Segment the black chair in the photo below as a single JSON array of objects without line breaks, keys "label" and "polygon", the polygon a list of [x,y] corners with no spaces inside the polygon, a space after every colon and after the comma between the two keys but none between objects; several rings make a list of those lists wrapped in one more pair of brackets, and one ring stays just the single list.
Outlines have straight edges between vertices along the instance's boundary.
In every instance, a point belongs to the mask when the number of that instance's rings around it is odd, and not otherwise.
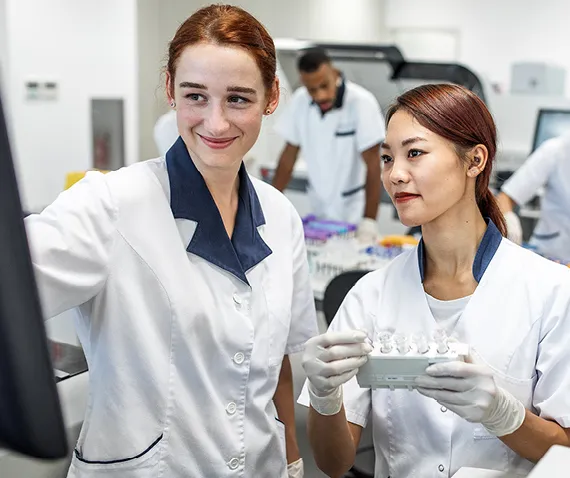
[{"label": "black chair", "polygon": [[345,271],[332,279],[327,286],[324,292],[323,301],[323,310],[327,324],[330,325],[340,306],[345,297],[350,290],[354,286],[356,282],[370,271],[362,270]]},{"label": "black chair", "polygon": [[[352,289],[356,282],[370,271],[362,270],[355,270],[342,273],[331,280],[325,290],[323,300],[323,310],[327,324],[329,326],[348,292]],[[345,478],[373,478],[373,475],[358,469],[355,465],[349,471]],[[373,447],[368,446],[358,449],[356,453],[359,454],[366,452],[373,451]]]}]

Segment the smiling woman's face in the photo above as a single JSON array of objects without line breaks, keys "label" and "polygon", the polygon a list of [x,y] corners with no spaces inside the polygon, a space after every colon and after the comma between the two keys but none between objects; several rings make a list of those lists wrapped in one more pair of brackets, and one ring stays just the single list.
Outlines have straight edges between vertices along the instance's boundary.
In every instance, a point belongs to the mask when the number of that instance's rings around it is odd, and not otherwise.
[{"label": "smiling woman's face", "polygon": [[177,64],[174,82],[174,100],[176,104],[178,129],[195,162],[209,168],[224,169],[238,165],[257,140],[260,130],[264,112],[269,105],[272,111],[278,102],[278,88],[272,93],[273,97],[268,99],[260,71],[253,57],[245,50],[206,43],[202,43],[185,48]]},{"label": "smiling woman's face", "polygon": [[387,127],[386,138],[381,150],[383,166],[382,177],[383,185],[396,207],[401,222],[408,227],[426,224],[436,219],[457,205],[468,193],[467,166],[459,157],[452,143],[424,127],[412,116],[404,110],[399,110],[392,117]]}]

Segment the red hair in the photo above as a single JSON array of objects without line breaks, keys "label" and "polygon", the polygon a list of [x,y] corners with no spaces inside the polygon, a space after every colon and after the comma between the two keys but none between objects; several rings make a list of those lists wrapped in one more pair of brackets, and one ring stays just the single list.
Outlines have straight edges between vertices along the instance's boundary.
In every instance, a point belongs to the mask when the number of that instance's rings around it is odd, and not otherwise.
[{"label": "red hair", "polygon": [[488,152],[488,158],[484,170],[477,176],[475,191],[477,204],[482,215],[490,218],[504,237],[507,231],[505,219],[489,186],[493,162],[495,158],[497,147],[497,132],[493,118],[483,101],[471,91],[458,85],[448,84],[428,84],[410,90],[400,96],[387,112],[386,125],[398,110],[404,110],[415,118],[422,126],[453,143],[460,159],[467,161],[467,152],[478,145],[484,145]]},{"label": "red hair", "polygon": [[173,39],[169,44],[167,70],[170,75],[171,81],[169,87],[172,95],[174,84],[173,84],[177,63],[183,51],[189,46],[205,42],[219,45],[244,49],[251,54],[260,70],[264,85],[269,95],[276,77],[276,54],[273,40],[263,25],[249,13],[238,7],[230,5],[213,4],[197,11],[184,22],[178,29]]}]

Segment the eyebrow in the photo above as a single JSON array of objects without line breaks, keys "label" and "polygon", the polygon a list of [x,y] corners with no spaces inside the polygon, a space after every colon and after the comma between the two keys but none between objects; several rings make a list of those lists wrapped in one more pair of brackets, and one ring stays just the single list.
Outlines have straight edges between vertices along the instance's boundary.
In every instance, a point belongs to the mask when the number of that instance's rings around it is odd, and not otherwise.
[{"label": "eyebrow", "polygon": [[255,94],[257,93],[255,89],[246,87],[234,86],[229,86],[227,89],[228,92],[233,92],[247,94]]},{"label": "eyebrow", "polygon": [[[257,93],[255,89],[246,87],[236,86],[228,86],[227,89],[228,92],[232,92],[246,94],[250,94],[254,95]],[[181,82],[179,85],[180,88],[191,88],[207,90],[208,89],[206,85],[197,83],[189,82]]]},{"label": "eyebrow", "polygon": [[179,85],[180,88],[191,88],[202,89],[207,90],[207,87],[205,85],[191,82],[181,82]]},{"label": "eyebrow", "polygon": [[[408,138],[402,141],[401,145],[404,147],[414,143],[423,141],[427,141],[426,139],[418,136],[414,137]],[[390,145],[384,142],[381,144],[381,148],[390,150],[391,149]]]}]

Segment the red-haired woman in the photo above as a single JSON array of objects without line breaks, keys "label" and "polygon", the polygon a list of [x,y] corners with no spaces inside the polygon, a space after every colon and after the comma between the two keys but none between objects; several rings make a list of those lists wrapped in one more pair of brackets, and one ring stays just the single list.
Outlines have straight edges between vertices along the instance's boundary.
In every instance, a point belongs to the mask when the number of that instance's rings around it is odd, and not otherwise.
[{"label": "red-haired woman", "polygon": [[[570,271],[506,240],[505,221],[488,186],[496,148],[496,132],[493,119],[482,101],[470,91],[455,85],[423,85],[400,96],[387,114],[387,137],[382,146],[384,186],[395,204],[401,221],[408,226],[421,225],[423,237],[418,247],[400,256],[384,269],[366,275],[347,296],[327,334],[308,340],[303,361],[309,383],[300,401],[311,406],[308,429],[317,464],[331,476],[339,476],[352,465],[363,428],[371,416],[376,460],[375,477],[451,477],[460,467],[474,467],[526,474],[553,444],[570,445],[570,347],[566,344],[570,331]],[[432,365],[415,382],[416,391],[359,388],[354,375],[367,360],[371,347],[365,340],[383,330],[430,335],[437,328],[472,346],[468,360]]]},{"label": "red-haired woman", "polygon": [[81,313],[77,329],[88,361],[90,389],[85,419],[69,472],[70,477],[170,478],[207,477],[288,477],[303,475],[295,438],[294,409],[291,369],[287,354],[301,350],[306,340],[316,333],[314,301],[310,285],[301,220],[291,204],[271,186],[249,177],[241,161],[258,137],[263,117],[276,109],[279,97],[274,43],[263,26],[249,14],[234,6],[214,5],[199,10],[181,25],[169,47],[166,83],[168,97],[176,114],[180,137],[164,157],[144,162],[104,175],[94,172],[62,195],[41,214],[26,219],[37,276],[47,316],[78,306]]}]

